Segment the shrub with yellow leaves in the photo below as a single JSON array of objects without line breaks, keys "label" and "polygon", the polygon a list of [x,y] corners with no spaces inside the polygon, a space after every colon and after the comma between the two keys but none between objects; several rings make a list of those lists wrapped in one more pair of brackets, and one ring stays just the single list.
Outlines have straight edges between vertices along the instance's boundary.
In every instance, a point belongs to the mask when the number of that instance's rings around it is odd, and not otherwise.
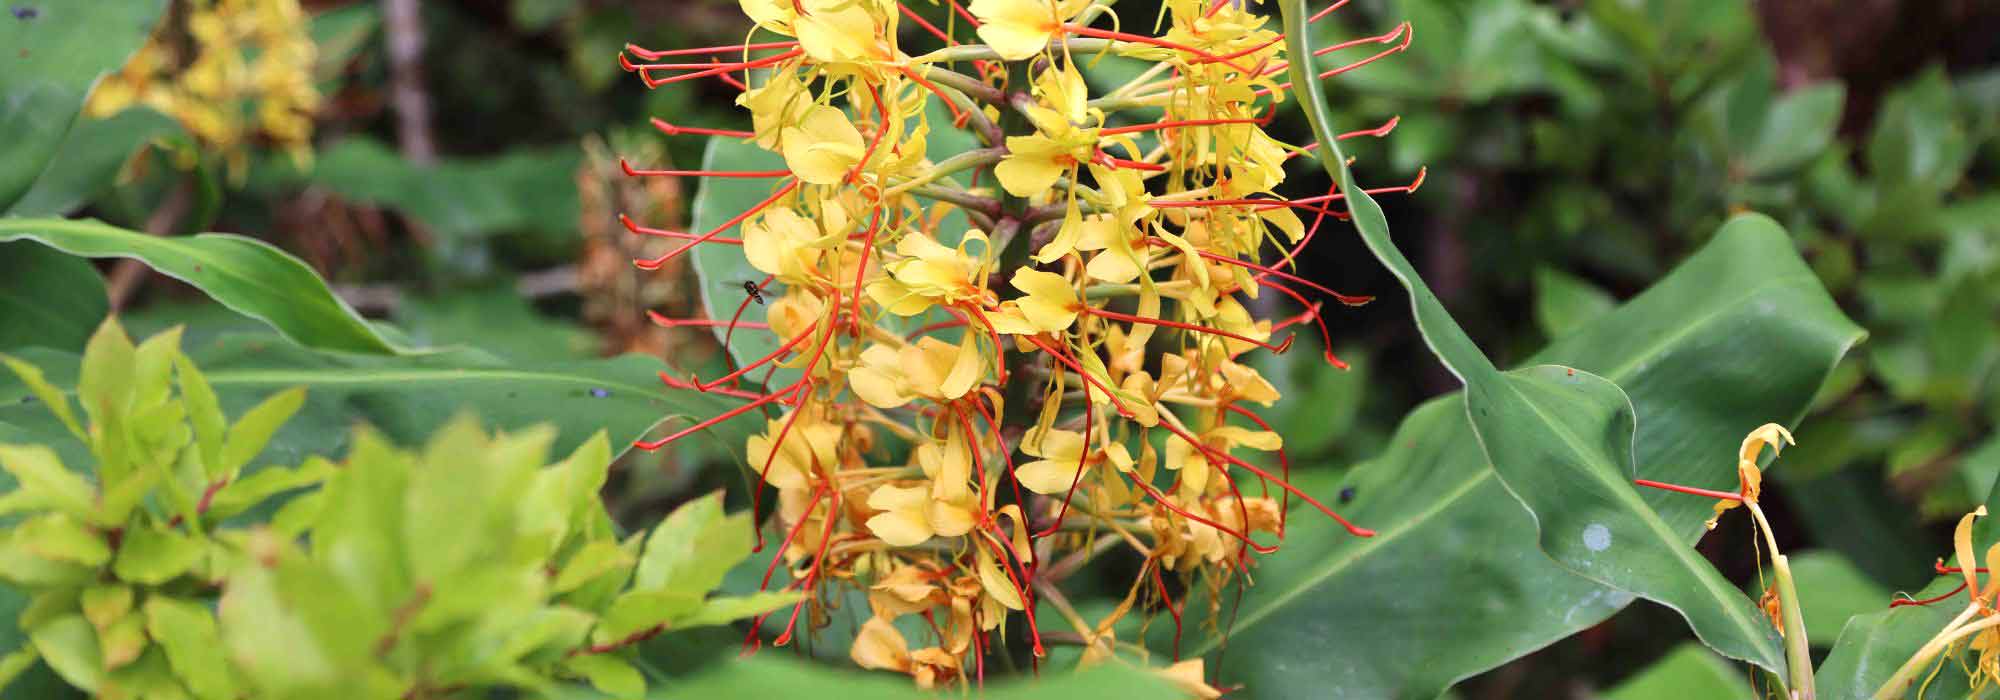
[{"label": "shrub with yellow leaves", "polygon": [[[1282,194],[1286,163],[1318,146],[1285,144],[1263,130],[1292,85],[1274,11],[1244,0],[1167,0],[1156,37],[1101,28],[1121,23],[1104,0],[972,0],[968,5],[869,0],[740,0],[755,29],[742,45],[655,51],[628,45],[620,63],[654,89],[708,77],[732,85],[750,118],[748,131],[654,124],[668,135],[741,140],[784,158],[784,170],[654,170],[625,166],[633,177],[755,178],[770,181],[767,197],[712,230],[691,233],[626,224],[635,233],[680,241],[674,250],[635,264],[653,270],[699,246],[737,246],[758,272],[734,319],[656,319],[662,323],[775,334],[778,349],[711,380],[662,377],[669,385],[731,395],[742,405],[639,447],[656,450],[718,422],[757,413],[765,422],[746,448],[759,513],[767,490],[778,492],[768,535],[779,543],[765,586],[782,563],[807,600],[791,610],[774,643],[791,641],[803,611],[810,627],[839,586],[866,590],[871,611],[851,649],[856,664],[909,674],[924,687],[977,682],[1002,626],[1020,620],[1037,657],[1044,653],[1035,611],[1045,602],[1083,634],[1087,662],[1114,657],[1113,623],[1132,609],[1169,609],[1178,629],[1185,606],[1171,591],[1206,595],[1210,610],[1259,554],[1274,552],[1295,497],[1362,537],[1372,535],[1288,482],[1283,439],[1254,411],[1282,398],[1241,356],[1290,348],[1289,327],[1312,323],[1330,348],[1324,304],[1363,305],[1370,297],[1337,293],[1290,270],[1325,218],[1344,218],[1341,192],[1294,199]],[[1108,619],[1086,622],[1060,594],[1060,578],[1120,545],[1144,557],[1127,599]],[[1117,90],[1093,92],[1083,75],[1090,61],[1109,54],[1152,64]],[[1320,75],[1344,72],[1403,50],[1408,32],[1341,44],[1323,53],[1371,44],[1387,47]],[[983,146],[933,161],[926,140],[949,128],[967,131]],[[1273,291],[1300,305],[1295,316],[1257,319],[1245,302]],[[1171,669],[1195,694],[1212,697],[1197,663]],[[913,644],[895,621],[920,616],[931,639]],[[744,323],[741,310],[769,298],[768,324]],[[945,228],[946,213],[961,213],[971,227]],[[1392,123],[1342,137],[1386,135]],[[773,385],[779,367],[797,380]]]}]

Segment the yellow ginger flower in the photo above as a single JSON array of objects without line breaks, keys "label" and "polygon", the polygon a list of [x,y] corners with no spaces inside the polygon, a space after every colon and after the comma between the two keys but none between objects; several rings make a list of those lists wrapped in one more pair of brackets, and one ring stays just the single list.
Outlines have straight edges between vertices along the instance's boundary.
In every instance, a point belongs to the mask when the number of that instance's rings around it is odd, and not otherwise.
[{"label": "yellow ginger flower", "polygon": [[[1126,33],[1110,4],[1084,0],[974,0],[963,7],[895,0],[738,0],[754,31],[742,45],[661,51],[628,46],[620,64],[657,90],[699,78],[729,85],[749,118],[743,130],[656,125],[667,135],[718,138],[731,154],[756,149],[783,163],[783,170],[628,170],[633,176],[767,178],[767,196],[708,232],[630,228],[687,242],[639,265],[651,270],[699,245],[740,245],[746,263],[766,277],[728,301],[757,315],[660,321],[714,326],[724,342],[766,331],[776,350],[732,353],[730,373],[714,380],[661,378],[740,402],[732,409],[636,446],[653,450],[751,413],[765,422],[744,450],[755,493],[775,489],[778,507],[760,536],[782,541],[769,581],[808,593],[775,639],[781,645],[831,619],[832,588],[866,591],[870,609],[850,655],[856,665],[910,675],[919,685],[971,687],[1008,624],[1024,624],[1032,653],[1042,654],[1038,617],[1053,569],[1073,568],[1120,542],[1146,555],[1133,589],[1217,597],[1248,569],[1250,552],[1271,553],[1289,501],[1245,495],[1239,485],[1261,483],[1308,502],[1358,536],[1371,536],[1284,479],[1284,442],[1255,411],[1282,398],[1241,356],[1257,350],[1286,351],[1290,326],[1311,323],[1331,345],[1320,305],[1365,303],[1287,271],[1316,225],[1341,214],[1338,192],[1298,202],[1284,197],[1285,163],[1303,151],[1263,131],[1290,86],[1276,82],[1288,58],[1267,9],[1255,3],[1171,0],[1154,35]],[[1094,93],[1082,72],[1098,51],[1153,63],[1128,85]],[[1090,634],[1090,663],[1125,662],[1106,627]],[[1215,697],[1195,663],[1169,669],[1191,696]],[[1268,292],[1299,308],[1278,320],[1251,313]]]}]

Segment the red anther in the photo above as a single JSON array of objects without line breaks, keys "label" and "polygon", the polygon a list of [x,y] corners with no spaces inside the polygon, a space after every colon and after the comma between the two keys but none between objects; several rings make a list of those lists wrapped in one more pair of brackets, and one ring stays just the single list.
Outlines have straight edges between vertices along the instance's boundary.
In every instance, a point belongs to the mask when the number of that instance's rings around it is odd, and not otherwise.
[{"label": "red anther", "polygon": [[1351,0],[1337,0],[1336,2],[1310,16],[1307,21],[1308,24],[1316,22],[1347,4]]},{"label": "red anther", "polygon": [[629,43],[623,49],[648,61],[670,56],[731,53],[770,49],[797,47],[798,41],[782,41],[766,43],[689,48],[659,51],[645,49]]},{"label": "red anther", "polygon": [[[1386,57],[1406,50],[1412,42],[1414,33],[1413,28],[1407,21],[1399,26],[1403,40],[1397,45],[1358,61],[1321,72],[1316,77],[1323,80],[1354,70]],[[1388,43],[1385,39],[1379,43]]]},{"label": "red anther", "polygon": [[682,126],[672,124],[656,117],[650,120],[652,125],[657,129],[670,136],[675,136],[685,134],[720,136],[735,138],[755,138],[755,133],[748,131]]},{"label": "red anther", "polygon": [[634,265],[641,269],[657,270],[668,261],[703,243],[711,241],[723,231],[733,227],[773,204],[798,187],[800,181],[795,178],[788,178],[786,184],[769,197],[696,239],[659,257],[648,260],[635,260]]},{"label": "red anther", "polygon": [[1390,31],[1380,35],[1355,39],[1321,48],[1314,51],[1313,56],[1323,56],[1329,53],[1370,43],[1385,44],[1395,40],[1406,32],[1411,30],[1412,26],[1408,21],[1404,21]]},{"label": "red anther", "polygon": [[1900,598],[1892,600],[1890,608],[1894,608],[1906,606],[1926,606],[1946,600],[1967,589],[1968,584],[1962,582],[1950,591],[1937,597],[1925,599]]},{"label": "red anther", "polygon": [[[719,388],[711,390],[711,393],[747,400],[762,399],[765,395],[733,388]],[[662,382],[671,388],[682,389],[695,389],[695,383],[690,381],[677,379],[663,371],[657,374]]]},{"label": "red anther", "polygon": [[[716,74],[717,78],[740,91],[747,92],[749,89],[748,85],[727,72]],[[719,64],[719,62],[712,59],[711,63]]]},{"label": "red anther", "polygon": [[710,177],[733,178],[766,178],[787,177],[793,173],[789,170],[743,171],[706,170],[650,169],[633,168],[625,159],[621,158],[620,165],[625,175],[633,177]]},{"label": "red anther", "polygon": [[1716,490],[1685,486],[1644,479],[1633,479],[1634,483],[1637,485],[1688,494],[1741,502],[1743,498],[1741,494]]},{"label": "red anther", "polygon": [[[685,240],[696,240],[702,238],[694,234],[663,229],[640,226],[628,216],[622,213],[619,216],[621,224],[630,232],[635,234]],[[722,237],[717,236],[706,240],[711,243],[742,245],[741,239]]]},{"label": "red anther", "polygon": [[732,64],[723,64],[704,70],[679,75],[668,78],[655,78],[650,75],[650,69],[645,66],[635,66],[643,82],[650,88],[656,88],[663,85],[730,72],[740,69],[758,68],[782,62],[803,55],[803,51],[795,49],[784,53],[751,61]]}]

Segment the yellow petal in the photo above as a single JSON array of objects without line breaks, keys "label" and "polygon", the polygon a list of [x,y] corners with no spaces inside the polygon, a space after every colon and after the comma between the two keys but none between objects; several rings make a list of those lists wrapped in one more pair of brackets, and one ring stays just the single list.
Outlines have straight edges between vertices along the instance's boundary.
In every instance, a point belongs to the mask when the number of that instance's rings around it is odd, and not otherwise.
[{"label": "yellow petal", "polygon": [[956,399],[966,395],[984,374],[984,355],[980,353],[975,333],[968,331],[964,335],[961,345],[957,347],[949,372],[945,377],[939,388],[941,396],[946,399]]},{"label": "yellow petal", "polygon": [[1972,537],[1973,524],[1976,517],[1986,517],[1987,509],[1982,505],[1973,512],[1963,516],[1955,530],[1954,537],[1954,549],[1958,566],[1962,569],[1972,599],[1979,599],[1982,594],[1975,569],[1979,566],[1974,556]]},{"label": "yellow petal", "polygon": [[1046,495],[1062,495],[1068,493],[1081,471],[1079,463],[1073,459],[1041,459],[1018,467],[1015,473],[1023,486],[1036,493]]},{"label": "yellow petal", "polygon": [[1008,193],[1018,197],[1030,197],[1050,191],[1058,179],[1067,171],[1067,167],[1056,159],[1061,150],[1054,142],[1040,135],[1010,136],[1006,140],[1010,154],[994,167],[994,174]]},{"label": "yellow petal", "polygon": [[1766,443],[1777,453],[1787,444],[1795,444],[1792,436],[1783,426],[1773,423],[1767,423],[1750,432],[1744,439],[1739,451],[1739,459],[1755,462]]},{"label": "yellow petal", "polygon": [[889,621],[872,616],[860,629],[850,652],[851,659],[859,666],[866,669],[905,671],[911,666],[906,642],[902,635]]},{"label": "yellow petal", "polygon": [[1000,568],[991,552],[986,547],[976,547],[978,552],[977,571],[982,584],[988,595],[1010,610],[1024,610],[1019,593],[1013,587],[1010,580]]},{"label": "yellow petal", "polygon": [[841,182],[865,152],[861,136],[844,112],[834,108],[821,105],[808,109],[797,125],[783,130],[783,151],[789,167],[801,180],[813,184],[832,185]]}]

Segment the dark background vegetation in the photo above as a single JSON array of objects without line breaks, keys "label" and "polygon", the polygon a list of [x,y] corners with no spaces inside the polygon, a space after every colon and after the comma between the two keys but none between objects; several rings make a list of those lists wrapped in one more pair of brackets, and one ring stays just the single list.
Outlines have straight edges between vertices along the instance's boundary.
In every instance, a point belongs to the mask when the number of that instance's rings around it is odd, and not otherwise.
[{"label": "dark background vegetation", "polygon": [[[1406,19],[1416,26],[1411,50],[1337,80],[1332,94],[1347,130],[1402,118],[1389,138],[1356,144],[1358,173],[1371,184],[1398,184],[1429,168],[1418,193],[1383,198],[1401,245],[1483,348],[1504,366],[1657,279],[1734,211],[1759,210],[1783,222],[1826,286],[1872,338],[1841,366],[1767,488],[1782,544],[1814,568],[1802,583],[1861,611],[1926,580],[1944,528],[2000,475],[2000,341],[2000,2],[1865,0],[1528,2],[1524,0],[1360,0],[1320,25],[1330,37],[1380,33]],[[662,356],[685,370],[716,366],[716,342],[704,332],[652,328],[643,310],[686,316],[700,308],[689,269],[640,274],[626,262],[641,249],[615,222],[620,212],[660,225],[684,224],[697,182],[622,178],[616,157],[660,167],[700,163],[701,138],[661,138],[645,121],[739,127],[730,88],[716,81],[650,91],[618,70],[616,55],[626,41],[654,48],[739,42],[747,26],[733,3],[716,0],[483,0],[421,2],[414,26],[385,20],[386,3],[307,1],[321,58],[314,75],[326,95],[311,169],[265,153],[211,205],[158,220],[189,176],[171,168],[138,168],[118,200],[97,202],[88,213],[138,229],[239,231],[263,237],[305,258],[366,313],[392,322],[419,343],[467,343],[510,358],[554,359],[636,351]],[[1335,345],[1356,367],[1342,376],[1315,365],[1305,350],[1266,363],[1288,398],[1275,415],[1299,463],[1337,469],[1375,453],[1399,418],[1420,400],[1457,388],[1416,336],[1394,284],[1350,235],[1335,227],[1303,258],[1306,274],[1342,290],[1387,298],[1334,317]],[[1466,698],[1564,696],[1614,684],[1687,636],[1673,613],[1642,604],[1600,626],[1462,684]],[[742,483],[718,448],[627,456],[609,493],[615,512],[636,523],[707,487]],[[138,268],[112,272],[113,295],[136,327],[227,315],[196,303],[200,296]],[[1737,518],[1701,544],[1733,578],[1754,587],[1758,563],[1746,521]],[[1293,195],[1323,192],[1324,178],[1301,166]],[[1118,3],[1127,22],[1151,20],[1149,2]],[[1299,142],[1304,125],[1289,112],[1276,131]],[[415,47],[416,62],[391,61],[397,44]]]}]

